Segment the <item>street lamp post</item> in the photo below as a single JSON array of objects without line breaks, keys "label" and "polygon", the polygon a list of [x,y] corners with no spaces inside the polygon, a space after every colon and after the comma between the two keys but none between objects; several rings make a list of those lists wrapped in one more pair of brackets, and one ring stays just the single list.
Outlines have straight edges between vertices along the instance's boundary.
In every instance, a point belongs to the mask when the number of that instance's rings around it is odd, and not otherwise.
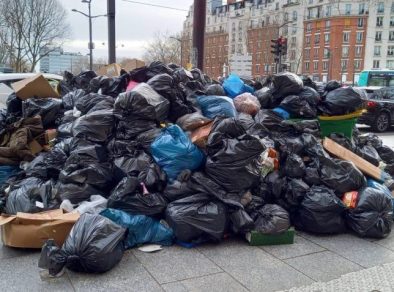
[{"label": "street lamp post", "polygon": [[89,20],[89,44],[88,44],[90,60],[90,70],[93,70],[93,53],[94,45],[92,39],[92,19],[95,18],[103,16],[108,16],[106,15],[101,15],[91,16],[91,1],[93,0],[84,0],[80,1],[83,3],[87,3],[88,5],[88,14],[85,13],[75,9],[72,9],[72,12],[76,12],[81,14],[88,18]]}]

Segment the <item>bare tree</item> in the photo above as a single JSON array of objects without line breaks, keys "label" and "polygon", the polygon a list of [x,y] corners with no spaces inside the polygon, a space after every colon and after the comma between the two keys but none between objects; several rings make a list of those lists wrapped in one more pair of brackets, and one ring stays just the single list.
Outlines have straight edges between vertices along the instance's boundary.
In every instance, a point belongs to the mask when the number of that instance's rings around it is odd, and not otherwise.
[{"label": "bare tree", "polygon": [[173,63],[180,64],[181,60],[181,49],[180,34],[173,36],[168,33],[157,32],[154,37],[153,41],[149,42],[145,48],[145,52],[143,56],[143,60],[147,63],[154,61],[161,61],[165,63]]},{"label": "bare tree", "polygon": [[10,57],[11,64],[16,71],[22,71],[27,64],[28,66],[28,71],[33,72],[39,60],[55,49],[55,45],[61,45],[64,39],[68,36],[69,28],[66,21],[66,12],[58,0],[15,0],[11,1],[5,0],[0,0],[0,11],[2,11],[0,15],[0,41],[4,43],[8,50]]}]

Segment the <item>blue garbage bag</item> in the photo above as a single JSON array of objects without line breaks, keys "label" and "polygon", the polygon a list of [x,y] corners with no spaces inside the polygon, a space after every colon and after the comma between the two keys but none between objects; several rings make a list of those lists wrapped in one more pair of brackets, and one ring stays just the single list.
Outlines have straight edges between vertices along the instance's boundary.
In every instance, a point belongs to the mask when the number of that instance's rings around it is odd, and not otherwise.
[{"label": "blue garbage bag", "polygon": [[230,74],[230,76],[224,81],[223,86],[224,89],[226,93],[229,97],[234,98],[239,95],[243,93],[248,92],[253,93],[254,89],[250,86],[245,84],[240,78],[240,77],[234,74]]},{"label": "blue garbage bag", "polygon": [[232,117],[236,117],[237,113],[232,99],[228,97],[224,96],[200,96],[196,99],[201,109],[204,116],[208,118],[213,119],[217,116]]},{"label": "blue garbage bag", "polygon": [[177,125],[173,125],[162,130],[162,132],[154,141],[151,145],[151,154],[156,162],[166,173],[170,181],[175,180],[182,171],[187,169],[194,170],[200,167],[204,161],[204,155],[192,142],[182,129]]},{"label": "blue garbage bag", "polygon": [[18,173],[19,169],[20,170],[18,166],[9,166],[5,165],[7,166],[0,166],[0,188],[8,179],[8,178]]},{"label": "blue garbage bag", "polygon": [[[390,191],[387,186],[376,181],[372,179],[367,179],[367,186],[382,191],[386,196],[390,198],[392,203],[393,209],[394,212],[394,199],[392,196]],[[393,211],[393,215],[394,217],[394,213]]]},{"label": "blue garbage bag", "polygon": [[128,234],[124,241],[124,245],[126,249],[133,248],[133,247],[147,243],[150,243],[168,246],[172,245],[173,240],[174,236],[172,229],[163,225],[159,221],[147,216],[143,215],[132,215],[120,210],[107,208],[99,214],[106,217],[121,226],[128,229]]},{"label": "blue garbage bag", "polygon": [[290,116],[289,112],[288,112],[285,110],[279,107],[277,107],[273,109],[273,111],[280,115],[282,118],[286,120],[290,118]]}]

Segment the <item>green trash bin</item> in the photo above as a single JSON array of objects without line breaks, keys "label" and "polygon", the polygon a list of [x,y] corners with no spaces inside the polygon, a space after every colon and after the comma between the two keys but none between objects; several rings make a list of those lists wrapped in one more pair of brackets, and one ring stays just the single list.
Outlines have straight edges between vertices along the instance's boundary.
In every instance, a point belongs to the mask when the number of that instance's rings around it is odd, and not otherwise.
[{"label": "green trash bin", "polygon": [[319,118],[319,121],[321,133],[322,138],[330,136],[330,134],[335,133],[342,133],[342,134],[350,139],[352,138],[353,131],[355,124],[356,126],[357,118],[353,118],[340,120],[323,120]]}]

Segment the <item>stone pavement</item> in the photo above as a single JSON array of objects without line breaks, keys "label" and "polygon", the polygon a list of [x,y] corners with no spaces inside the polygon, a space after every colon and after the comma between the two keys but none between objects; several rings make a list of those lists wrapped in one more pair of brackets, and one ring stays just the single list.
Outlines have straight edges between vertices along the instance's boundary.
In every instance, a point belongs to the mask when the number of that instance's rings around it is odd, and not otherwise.
[{"label": "stone pavement", "polygon": [[[290,291],[363,291],[350,288],[340,289],[338,285],[353,282],[368,288],[366,280],[370,278],[370,283],[382,283],[383,286],[376,286],[378,291],[394,291],[386,288],[393,284],[391,279],[394,279],[394,233],[384,240],[367,240],[348,234],[333,236],[315,236],[299,232],[293,245],[262,247],[250,247],[242,240],[232,239],[217,245],[210,244],[191,249],[182,248],[178,246],[166,247],[161,251],[150,254],[141,252],[136,249],[126,252],[120,264],[108,273],[100,275],[82,274],[68,271],[62,278],[41,281],[37,266],[40,251],[19,250],[0,246],[0,291],[172,291],[176,292],[191,291],[273,291],[293,289]],[[386,271],[383,277],[381,271]],[[298,290],[293,287],[303,287]],[[365,282],[359,281],[365,278]]]}]

